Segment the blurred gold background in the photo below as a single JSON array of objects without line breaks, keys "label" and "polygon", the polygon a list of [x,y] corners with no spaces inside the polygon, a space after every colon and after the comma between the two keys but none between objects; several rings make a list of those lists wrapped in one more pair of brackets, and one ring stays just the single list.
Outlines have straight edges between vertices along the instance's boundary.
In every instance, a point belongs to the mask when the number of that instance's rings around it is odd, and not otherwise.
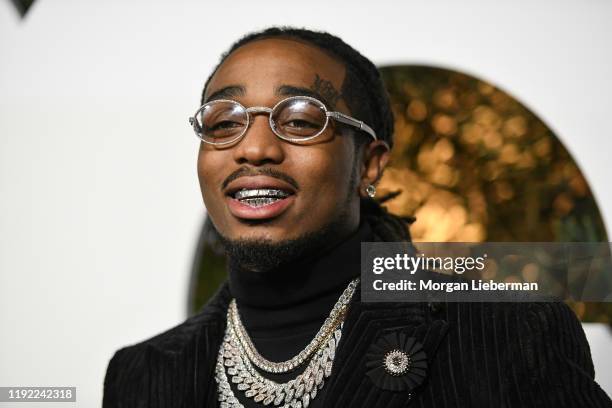
[{"label": "blurred gold background", "polygon": [[[409,229],[416,242],[609,242],[599,209],[585,179],[576,163],[555,134],[527,108],[502,90],[477,78],[455,71],[425,66],[404,65],[384,67],[380,69],[389,92],[395,117],[395,143],[391,161],[378,187],[380,196],[401,191],[394,199],[384,204],[394,214],[417,217]],[[225,277],[225,261],[206,221],[194,263],[189,304],[190,312],[198,310],[212,294]],[[582,321],[610,323],[612,314],[611,303],[570,303]]]}]

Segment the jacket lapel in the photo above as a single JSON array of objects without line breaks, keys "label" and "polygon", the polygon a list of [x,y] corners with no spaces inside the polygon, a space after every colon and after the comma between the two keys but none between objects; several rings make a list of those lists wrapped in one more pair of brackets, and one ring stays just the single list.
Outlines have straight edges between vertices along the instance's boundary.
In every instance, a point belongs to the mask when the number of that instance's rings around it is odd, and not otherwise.
[{"label": "jacket lapel", "polygon": [[448,331],[448,324],[444,321],[431,318],[427,304],[421,303],[364,303],[354,298],[347,314],[331,376],[326,388],[323,406],[378,407],[399,407],[404,406],[419,393],[419,388],[397,391],[388,391],[375,384],[367,374],[368,370],[367,366],[373,363],[382,364],[382,361],[367,361],[374,344],[384,335],[395,332],[402,333],[406,336],[414,336],[418,341],[423,343],[428,360],[433,360],[437,347]]},{"label": "jacket lapel", "polygon": [[195,355],[196,365],[193,384],[195,407],[215,407],[218,405],[217,400],[217,393],[215,377],[215,369],[217,357],[224,335],[226,327],[226,315],[231,295],[227,281],[222,284],[222,286],[212,300],[204,309],[212,309],[212,312],[208,318],[206,324],[199,333],[196,342],[196,348]]}]

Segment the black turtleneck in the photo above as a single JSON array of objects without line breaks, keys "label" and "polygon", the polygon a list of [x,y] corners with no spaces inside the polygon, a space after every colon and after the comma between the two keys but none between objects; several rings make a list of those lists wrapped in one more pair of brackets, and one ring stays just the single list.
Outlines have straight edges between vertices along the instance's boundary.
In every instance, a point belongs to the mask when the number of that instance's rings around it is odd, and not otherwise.
[{"label": "black turtleneck", "polygon": [[[231,294],[235,297],[240,315],[244,325],[255,346],[260,354],[271,361],[282,361],[290,359],[301,351],[314,337],[349,282],[360,275],[360,260],[361,242],[373,241],[372,231],[366,222],[362,222],[359,228],[344,240],[333,246],[312,254],[306,259],[301,259],[270,271],[256,272],[245,270],[230,262],[229,267],[229,283]],[[306,367],[304,365],[300,370],[280,375],[263,374],[267,377],[276,381],[284,382],[293,378]],[[242,392],[234,390],[240,401],[247,407],[256,407],[260,406],[244,396]]]}]

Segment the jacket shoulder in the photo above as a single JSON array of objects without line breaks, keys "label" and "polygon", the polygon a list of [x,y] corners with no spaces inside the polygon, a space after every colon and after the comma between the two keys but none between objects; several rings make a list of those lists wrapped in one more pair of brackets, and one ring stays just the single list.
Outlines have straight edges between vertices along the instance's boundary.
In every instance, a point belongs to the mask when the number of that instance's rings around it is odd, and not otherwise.
[{"label": "jacket shoulder", "polygon": [[118,351],[135,352],[139,349],[147,347],[166,352],[179,351],[181,347],[203,328],[224,319],[231,297],[227,283],[228,282],[224,282],[213,296],[202,308],[198,313],[188,318],[183,322],[163,332],[141,342],[124,348]]},{"label": "jacket shoulder", "polygon": [[[572,309],[562,301],[551,302],[449,303],[444,306],[443,318],[450,324],[448,349],[460,355],[462,350],[464,362],[476,372],[488,372],[490,379],[487,386],[503,385],[499,396],[507,406],[565,407],[612,407],[612,402],[596,381],[589,345],[579,320]],[[490,390],[485,386],[472,385],[473,395],[483,395]]]},{"label": "jacket shoulder", "polygon": [[[141,342],[124,347],[115,352],[108,365],[104,382],[104,388],[103,407],[143,407],[148,406],[148,397],[153,379],[151,376],[159,376],[161,372],[171,372],[177,361],[185,361],[185,365],[193,364],[193,355],[197,353],[200,340],[212,336],[218,338],[224,319],[231,296],[226,281],[205,306],[195,315],[189,318],[182,323],[172,328]],[[203,349],[203,358],[210,359],[210,353]],[[205,346],[209,343],[204,341]]]}]

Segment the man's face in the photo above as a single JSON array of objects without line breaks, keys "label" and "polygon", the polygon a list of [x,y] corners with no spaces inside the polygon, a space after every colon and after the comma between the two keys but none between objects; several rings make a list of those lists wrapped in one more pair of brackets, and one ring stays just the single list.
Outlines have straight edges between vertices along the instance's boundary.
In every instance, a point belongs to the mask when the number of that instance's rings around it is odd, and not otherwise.
[{"label": "man's face", "polygon": [[[359,198],[357,187],[349,185],[354,164],[355,152],[351,133],[341,134],[332,121],[323,134],[307,145],[298,145],[279,139],[270,128],[267,114],[255,114],[245,135],[239,142],[228,147],[220,147],[201,143],[198,159],[198,174],[203,198],[210,217],[219,233],[228,240],[264,240],[271,243],[294,239],[313,233],[341,218],[345,220],[337,234],[345,234],[355,229],[359,222]],[[326,53],[311,45],[287,39],[266,39],[253,42],[239,48],[226,59],[210,81],[205,97],[207,101],[211,99],[233,99],[248,107],[256,106],[273,107],[279,100],[298,94],[315,96],[327,105],[329,109],[351,114],[340,94],[345,74],[344,66]],[[265,189],[280,190],[290,195],[270,204],[254,206],[236,198],[235,193],[244,189],[251,191]]]}]

